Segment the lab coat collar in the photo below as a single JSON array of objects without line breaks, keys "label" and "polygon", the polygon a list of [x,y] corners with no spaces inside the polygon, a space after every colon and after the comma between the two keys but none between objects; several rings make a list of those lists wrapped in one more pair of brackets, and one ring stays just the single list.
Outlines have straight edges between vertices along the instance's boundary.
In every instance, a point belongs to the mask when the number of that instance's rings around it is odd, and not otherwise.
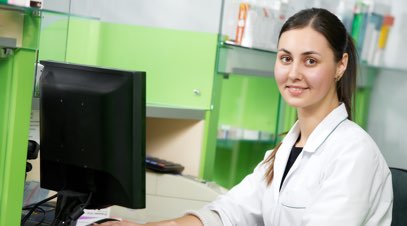
[{"label": "lab coat collar", "polygon": [[[342,103],[326,116],[317,126],[310,135],[304,147],[303,146],[303,151],[314,153],[317,149],[327,138],[335,129],[339,124],[348,118],[348,114],[344,103]],[[293,146],[297,140],[300,133],[299,123],[297,121],[288,133],[284,139],[282,146],[287,147],[290,151]]]},{"label": "lab coat collar", "polygon": [[336,128],[336,127],[348,118],[348,114],[346,109],[345,104],[342,103],[324,118],[313,131],[310,135],[302,151],[314,153],[318,148],[329,136]]}]

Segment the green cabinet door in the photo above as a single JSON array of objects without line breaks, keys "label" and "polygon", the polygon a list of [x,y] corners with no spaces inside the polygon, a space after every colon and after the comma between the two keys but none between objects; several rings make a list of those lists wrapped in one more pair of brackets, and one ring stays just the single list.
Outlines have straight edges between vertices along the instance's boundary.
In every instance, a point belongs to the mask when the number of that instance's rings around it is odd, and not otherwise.
[{"label": "green cabinet door", "polygon": [[[2,23],[0,27],[5,27],[4,31],[0,33],[0,52],[0,160],[0,226],[20,225],[22,209],[28,141],[28,136],[33,88],[35,63],[37,54],[38,38],[41,17],[39,12],[30,8],[19,7],[5,4],[0,6],[0,12]],[[5,40],[16,40],[13,42],[2,42]]]},{"label": "green cabinet door", "polygon": [[7,58],[0,59],[0,156],[0,226],[20,225],[24,186],[28,139],[28,135],[33,87],[34,75],[34,64],[36,56],[36,50],[17,49],[14,53],[14,55]]},{"label": "green cabinet door", "polygon": [[69,30],[66,59],[70,62],[95,64],[100,66],[143,71],[147,71],[147,105],[187,109],[210,109],[211,105],[212,89],[215,65],[217,34],[148,27],[100,22],[96,25],[89,26],[89,21],[71,20]]}]

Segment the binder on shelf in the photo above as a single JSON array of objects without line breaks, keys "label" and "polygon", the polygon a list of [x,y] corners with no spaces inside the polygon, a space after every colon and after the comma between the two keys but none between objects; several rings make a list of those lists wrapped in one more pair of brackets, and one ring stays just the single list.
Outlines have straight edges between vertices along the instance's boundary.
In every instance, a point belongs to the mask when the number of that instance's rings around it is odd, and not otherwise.
[{"label": "binder on shelf", "polygon": [[282,4],[282,5],[278,10],[268,6],[264,5],[263,6],[254,4],[244,3],[240,3],[237,21],[235,38],[234,42],[238,45],[246,47],[253,48],[275,51],[277,47],[278,34],[285,20],[285,10],[286,5]]},{"label": "binder on shelf", "polygon": [[394,23],[395,18],[391,15],[385,15],[383,18],[383,23],[380,30],[380,34],[379,34],[377,50],[375,51],[373,63],[375,65],[381,65],[383,60],[383,53],[387,43],[388,37],[390,30]]},{"label": "binder on shelf", "polygon": [[236,32],[236,36],[235,40],[236,44],[241,45],[243,38],[244,33],[246,24],[248,9],[249,11],[249,4],[247,3],[241,3],[239,7],[238,19],[237,24]]}]

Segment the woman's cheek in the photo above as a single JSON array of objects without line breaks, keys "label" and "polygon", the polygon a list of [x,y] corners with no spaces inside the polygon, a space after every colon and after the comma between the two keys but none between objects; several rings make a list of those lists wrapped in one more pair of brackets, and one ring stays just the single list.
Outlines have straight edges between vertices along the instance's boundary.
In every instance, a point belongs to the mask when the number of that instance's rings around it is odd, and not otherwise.
[{"label": "woman's cheek", "polygon": [[307,81],[311,87],[317,87],[321,90],[323,90],[325,91],[331,88],[331,87],[334,83],[334,77],[330,75],[332,74],[335,73],[330,70],[323,70],[319,69],[321,70],[317,70],[309,71],[307,74]]},{"label": "woman's cheek", "polygon": [[275,65],[274,76],[275,78],[278,86],[280,87],[282,85],[287,81],[287,77],[286,75],[287,73],[285,69],[277,64]]}]

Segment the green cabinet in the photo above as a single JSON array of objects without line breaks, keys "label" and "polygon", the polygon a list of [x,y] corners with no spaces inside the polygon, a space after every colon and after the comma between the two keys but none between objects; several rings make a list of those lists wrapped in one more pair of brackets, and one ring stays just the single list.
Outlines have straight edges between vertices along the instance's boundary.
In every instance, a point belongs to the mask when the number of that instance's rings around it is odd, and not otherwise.
[{"label": "green cabinet", "polygon": [[173,106],[180,108],[205,109],[210,110],[213,78],[214,61],[216,53],[216,34],[203,33],[187,31],[182,31],[160,28],[156,28],[111,24],[104,24],[101,35],[103,50],[99,53],[101,65],[132,69],[143,70],[147,72],[147,102],[152,105]]},{"label": "green cabinet", "polygon": [[40,12],[35,9],[26,8],[22,7],[10,6],[4,3],[0,3],[0,27],[4,28],[0,33],[0,133],[0,226],[19,225],[20,221],[23,196],[28,139],[28,132],[31,108],[31,101],[33,89],[35,64],[37,54],[38,38],[40,22]]},{"label": "green cabinet", "polygon": [[[113,23],[75,18],[58,19],[50,18],[51,22],[42,30],[40,59],[48,59],[61,60],[69,62],[133,70],[147,71],[147,102],[150,107],[209,110],[211,107],[211,103],[216,51],[217,34],[150,27]],[[62,43],[65,48],[61,48],[61,39],[51,38],[58,33],[66,43]],[[65,30],[61,29],[65,26]]]}]

